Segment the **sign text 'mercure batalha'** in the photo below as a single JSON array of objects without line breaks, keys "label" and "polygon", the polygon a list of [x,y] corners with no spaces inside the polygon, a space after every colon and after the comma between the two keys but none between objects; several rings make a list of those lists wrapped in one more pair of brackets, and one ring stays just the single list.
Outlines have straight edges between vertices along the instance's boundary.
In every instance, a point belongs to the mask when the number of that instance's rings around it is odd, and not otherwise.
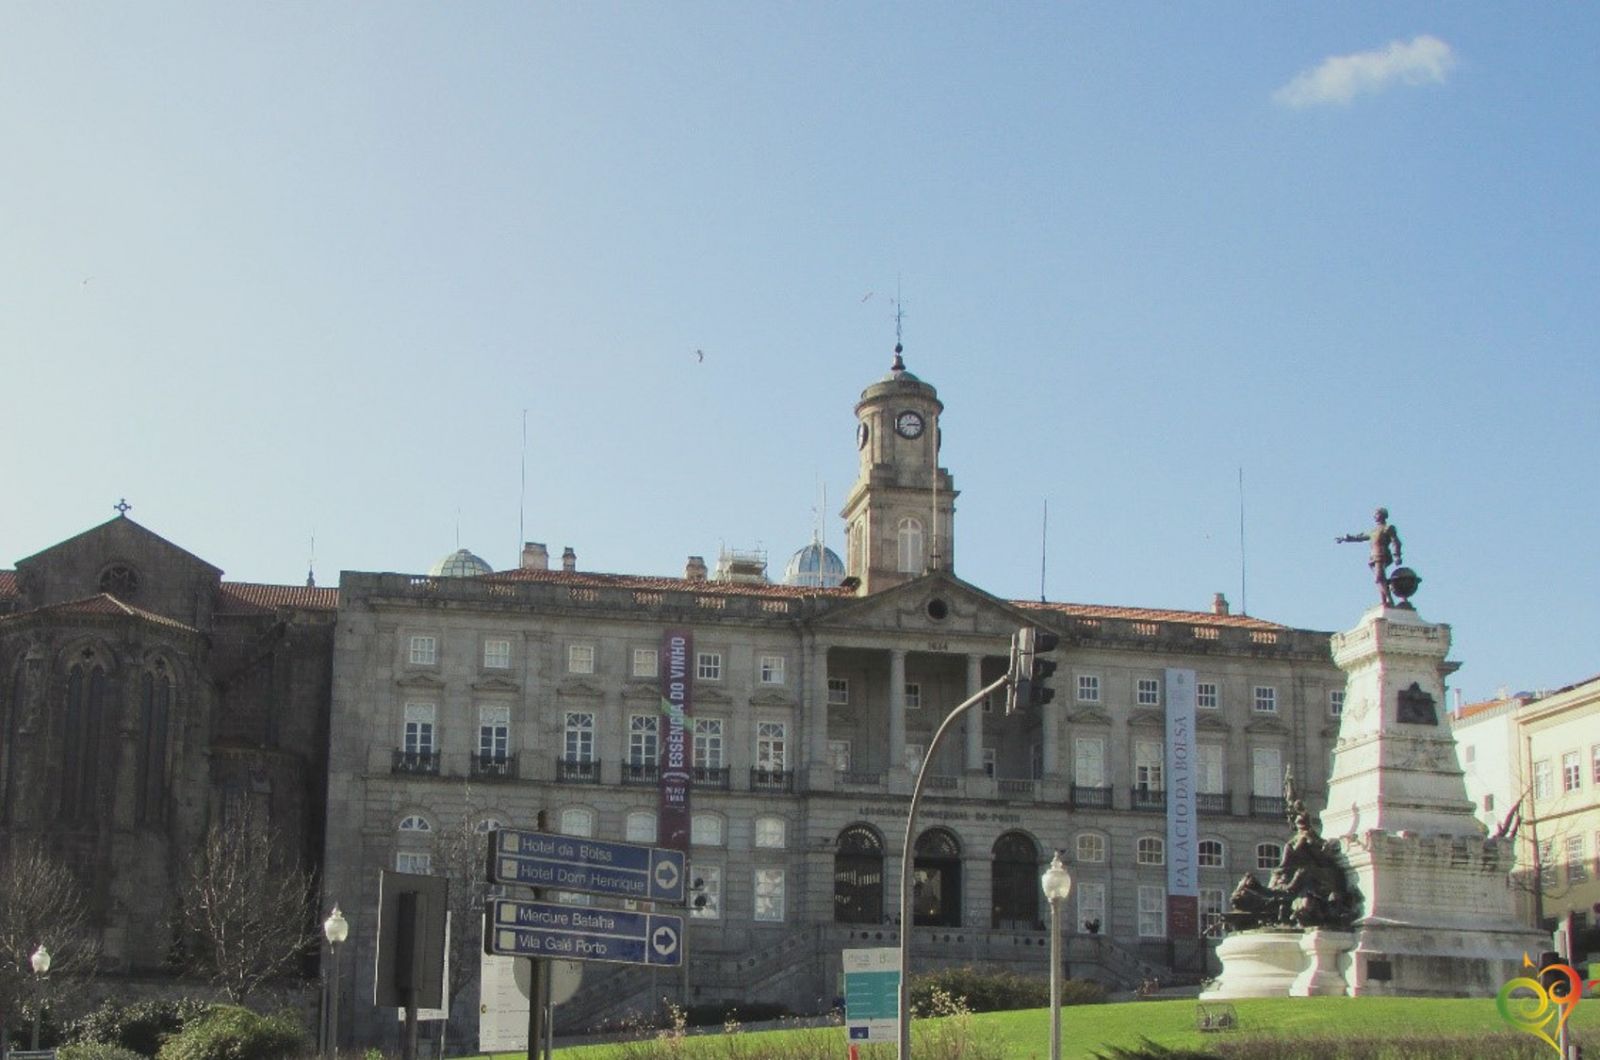
[{"label": "sign text 'mercure batalha'", "polygon": [[486,953],[493,955],[554,958],[677,967],[682,963],[683,918],[671,914],[643,913],[541,902],[493,899],[488,907],[484,936]]}]

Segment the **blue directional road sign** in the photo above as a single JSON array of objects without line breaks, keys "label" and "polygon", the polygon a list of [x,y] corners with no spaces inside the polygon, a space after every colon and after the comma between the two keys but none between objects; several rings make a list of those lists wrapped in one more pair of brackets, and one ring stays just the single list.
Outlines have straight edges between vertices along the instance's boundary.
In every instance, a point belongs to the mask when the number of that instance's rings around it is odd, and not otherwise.
[{"label": "blue directional road sign", "polygon": [[680,851],[632,844],[602,841],[534,831],[499,828],[492,837],[487,874],[491,883],[541,887],[635,899],[682,904],[685,900],[684,854]]},{"label": "blue directional road sign", "polygon": [[567,959],[677,967],[682,963],[684,928],[682,917],[670,914],[642,913],[554,903],[492,899],[484,936],[486,954]]}]

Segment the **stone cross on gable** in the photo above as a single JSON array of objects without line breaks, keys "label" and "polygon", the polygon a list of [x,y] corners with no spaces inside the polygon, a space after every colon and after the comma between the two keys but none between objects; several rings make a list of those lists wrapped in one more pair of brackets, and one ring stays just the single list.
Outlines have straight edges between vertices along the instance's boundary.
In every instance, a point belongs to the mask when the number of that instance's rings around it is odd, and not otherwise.
[{"label": "stone cross on gable", "polygon": [[119,502],[113,506],[114,510],[118,511],[119,515],[126,517],[127,512],[133,507],[123,498],[119,498]]}]

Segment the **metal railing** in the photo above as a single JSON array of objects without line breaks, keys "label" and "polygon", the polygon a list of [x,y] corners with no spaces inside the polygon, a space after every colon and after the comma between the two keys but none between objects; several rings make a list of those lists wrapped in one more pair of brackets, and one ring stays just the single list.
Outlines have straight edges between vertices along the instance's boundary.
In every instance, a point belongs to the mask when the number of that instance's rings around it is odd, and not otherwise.
[{"label": "metal railing", "polygon": [[575,783],[600,783],[600,763],[598,759],[572,760],[563,757],[556,760],[556,778],[558,782]]},{"label": "metal railing", "polygon": [[1250,816],[1271,817],[1281,817],[1286,813],[1285,799],[1281,796],[1262,796],[1253,794],[1250,799]]},{"label": "metal railing", "polygon": [[785,770],[772,770],[752,768],[750,772],[750,790],[754,792],[777,793],[791,793],[793,789],[793,772]]},{"label": "metal railing", "polygon": [[656,763],[645,763],[623,762],[621,780],[624,785],[651,785],[657,782],[658,775],[658,767]]},{"label": "metal railing", "polygon": [[1091,809],[1112,809],[1112,791],[1110,787],[1074,785],[1072,787],[1071,799],[1074,808]]},{"label": "metal railing", "polygon": [[726,791],[730,789],[730,770],[726,767],[694,766],[692,773],[692,786],[698,788]]},{"label": "metal railing", "polygon": [[1164,812],[1166,808],[1166,792],[1161,789],[1155,789],[1135,787],[1131,791],[1131,808],[1136,811],[1145,812]]},{"label": "metal railing", "polygon": [[494,755],[485,755],[481,754],[470,757],[470,769],[472,778],[486,780],[505,780],[514,779],[516,775],[515,762],[515,755],[506,754]]},{"label": "metal railing", "polygon": [[440,772],[440,752],[394,750],[393,754],[391,772],[398,774],[438,776]]},{"label": "metal railing", "polygon": [[1203,793],[1196,794],[1197,810],[1200,814],[1211,815],[1228,815],[1231,811],[1231,795],[1227,793]]}]

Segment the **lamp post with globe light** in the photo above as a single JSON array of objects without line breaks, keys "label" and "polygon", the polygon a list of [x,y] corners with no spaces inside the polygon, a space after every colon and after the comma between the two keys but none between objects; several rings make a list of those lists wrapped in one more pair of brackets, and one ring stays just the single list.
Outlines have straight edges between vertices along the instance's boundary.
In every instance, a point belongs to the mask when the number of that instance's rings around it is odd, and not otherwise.
[{"label": "lamp post with globe light", "polygon": [[338,1029],[339,987],[338,947],[348,938],[349,924],[336,902],[332,911],[323,924],[323,931],[330,948],[332,969],[327,989],[329,993],[329,1024],[326,1045],[326,1060],[335,1060]]},{"label": "lamp post with globe light", "polygon": [[1041,875],[1041,886],[1050,906],[1050,985],[1051,1021],[1050,1060],[1061,1060],[1060,923],[1060,905],[1070,894],[1073,882],[1070,872],[1062,862],[1060,852],[1056,851],[1048,868]]},{"label": "lamp post with globe light", "polygon": [[31,1049],[36,1051],[39,1047],[40,1013],[42,1006],[42,991],[39,987],[51,967],[52,956],[42,942],[30,956],[30,963],[35,976],[35,1001],[31,1037]]}]

